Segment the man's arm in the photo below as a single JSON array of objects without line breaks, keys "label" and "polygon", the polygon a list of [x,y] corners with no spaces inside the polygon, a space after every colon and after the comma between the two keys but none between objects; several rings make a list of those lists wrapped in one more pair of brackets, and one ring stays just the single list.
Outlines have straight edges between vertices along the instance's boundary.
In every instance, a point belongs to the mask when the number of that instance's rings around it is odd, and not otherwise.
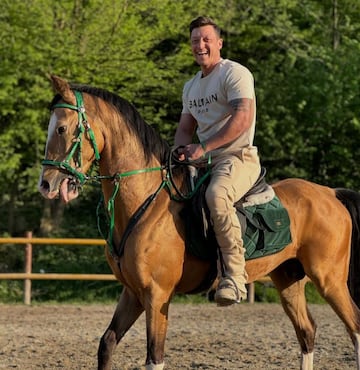
[{"label": "man's arm", "polygon": [[206,151],[214,150],[223,146],[235,140],[247,130],[249,129],[253,120],[254,114],[254,103],[253,99],[243,98],[241,99],[237,99],[230,102],[231,108],[231,117],[225,125],[216,133],[211,137],[204,143],[202,144],[206,146]]},{"label": "man's arm", "polygon": [[176,131],[175,135],[174,144],[175,147],[182,145],[186,145],[191,143],[194,135],[195,129],[197,125],[196,121],[192,115],[187,113],[182,113],[180,119],[179,124]]},{"label": "man's arm", "polygon": [[[193,116],[188,113],[182,113],[180,119],[175,135],[174,142],[174,147],[183,146],[188,146],[191,144],[197,123]],[[179,148],[177,151],[178,155],[178,159],[182,161],[186,159],[187,155],[185,148]]]}]

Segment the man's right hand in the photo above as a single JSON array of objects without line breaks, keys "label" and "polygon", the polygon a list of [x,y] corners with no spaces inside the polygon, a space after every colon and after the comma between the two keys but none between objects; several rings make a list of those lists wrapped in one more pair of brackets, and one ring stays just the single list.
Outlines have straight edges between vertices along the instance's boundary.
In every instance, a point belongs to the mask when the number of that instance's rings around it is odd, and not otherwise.
[{"label": "man's right hand", "polygon": [[190,161],[194,161],[204,156],[205,152],[201,144],[187,144],[189,145],[179,147],[177,150],[178,158],[181,161],[187,160]]},{"label": "man's right hand", "polygon": [[173,153],[176,155],[177,160],[182,161],[184,161],[186,159],[185,150],[185,146],[181,145],[183,146],[179,146],[175,148]]}]

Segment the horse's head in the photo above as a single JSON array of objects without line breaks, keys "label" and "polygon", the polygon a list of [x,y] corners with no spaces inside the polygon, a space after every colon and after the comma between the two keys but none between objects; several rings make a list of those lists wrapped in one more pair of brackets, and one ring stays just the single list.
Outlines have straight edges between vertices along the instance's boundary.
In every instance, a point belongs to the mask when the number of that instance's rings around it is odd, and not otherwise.
[{"label": "horse's head", "polygon": [[64,80],[55,76],[51,76],[53,86],[58,95],[54,98],[51,113],[48,130],[48,135],[45,152],[45,158],[43,162],[43,169],[39,181],[39,191],[46,199],[53,199],[59,196],[66,203],[78,196],[78,189],[85,182],[87,178],[86,174],[94,160],[100,158],[96,137],[100,135],[95,133],[88,120],[83,101],[83,96],[81,92],[71,89],[69,84]]}]

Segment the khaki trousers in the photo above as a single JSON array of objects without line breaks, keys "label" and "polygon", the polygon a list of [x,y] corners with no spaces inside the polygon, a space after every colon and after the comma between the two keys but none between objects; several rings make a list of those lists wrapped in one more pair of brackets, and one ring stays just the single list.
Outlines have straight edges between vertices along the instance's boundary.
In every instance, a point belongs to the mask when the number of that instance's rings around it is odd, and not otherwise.
[{"label": "khaki trousers", "polygon": [[253,185],[258,178],[261,170],[257,148],[244,148],[240,157],[232,155],[216,158],[213,162],[210,181],[205,196],[209,208],[214,230],[224,261],[226,273],[235,279],[238,284],[245,284],[247,277],[245,266],[244,250],[241,232],[241,228],[234,205]]}]

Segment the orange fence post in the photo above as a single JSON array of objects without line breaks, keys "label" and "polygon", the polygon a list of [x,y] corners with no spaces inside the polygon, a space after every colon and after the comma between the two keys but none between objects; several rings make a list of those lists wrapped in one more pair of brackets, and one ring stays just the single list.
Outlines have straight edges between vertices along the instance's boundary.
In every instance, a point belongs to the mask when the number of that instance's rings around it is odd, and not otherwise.
[{"label": "orange fence post", "polygon": [[[27,274],[31,274],[32,272],[32,245],[30,241],[25,245],[25,273]],[[31,278],[24,279],[24,304],[29,305],[31,304],[31,280]],[[31,239],[32,237],[32,233],[33,232],[30,231],[26,232],[26,238]]]}]

